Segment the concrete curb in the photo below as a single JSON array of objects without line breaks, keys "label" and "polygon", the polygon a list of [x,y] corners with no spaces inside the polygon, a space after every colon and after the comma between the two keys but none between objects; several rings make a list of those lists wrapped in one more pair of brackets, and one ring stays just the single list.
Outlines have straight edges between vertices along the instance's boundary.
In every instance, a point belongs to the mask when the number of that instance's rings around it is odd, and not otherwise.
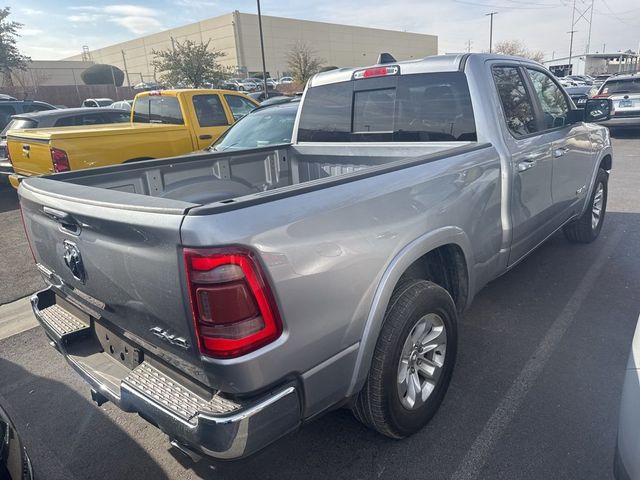
[{"label": "concrete curb", "polygon": [[28,296],[10,303],[0,305],[0,340],[13,336],[38,326],[38,322],[33,314]]}]

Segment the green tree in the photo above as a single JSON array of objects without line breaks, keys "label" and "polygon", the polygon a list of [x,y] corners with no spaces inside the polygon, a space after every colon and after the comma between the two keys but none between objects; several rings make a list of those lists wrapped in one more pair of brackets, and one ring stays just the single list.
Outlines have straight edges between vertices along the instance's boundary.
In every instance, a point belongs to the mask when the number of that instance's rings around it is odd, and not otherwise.
[{"label": "green tree", "polygon": [[8,87],[13,85],[12,73],[26,70],[28,62],[30,62],[30,58],[20,53],[16,45],[16,37],[19,36],[18,31],[24,25],[7,19],[10,13],[10,7],[0,8],[0,70],[3,80],[2,84]]},{"label": "green tree", "polygon": [[286,57],[289,69],[294,80],[302,84],[306,83],[309,78],[320,71],[321,67],[324,62],[324,60],[316,56],[316,53],[313,49],[303,42],[297,41],[292,47]]},{"label": "green tree", "polygon": [[152,64],[160,74],[162,81],[171,85],[188,85],[198,89],[208,82],[215,83],[227,76],[227,69],[219,63],[219,59],[227,54],[209,46],[211,41],[197,43],[186,39],[183,43],[173,41],[173,48],[159,51],[153,50],[154,59]]}]

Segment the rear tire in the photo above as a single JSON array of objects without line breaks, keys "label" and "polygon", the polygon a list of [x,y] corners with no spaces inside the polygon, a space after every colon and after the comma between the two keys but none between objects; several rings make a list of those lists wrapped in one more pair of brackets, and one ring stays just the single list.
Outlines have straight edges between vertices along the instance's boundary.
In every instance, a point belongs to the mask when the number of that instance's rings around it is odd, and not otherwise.
[{"label": "rear tire", "polygon": [[587,207],[583,215],[576,220],[568,224],[563,228],[563,232],[568,241],[572,243],[592,243],[599,235],[603,225],[606,211],[608,188],[608,174],[604,169],[600,168],[596,177],[593,190]]},{"label": "rear tire", "polygon": [[455,361],[457,340],[457,313],[455,304],[446,290],[432,282],[414,279],[403,283],[396,288],[388,307],[382,329],[376,345],[368,378],[355,403],[353,410],[357,419],[369,427],[386,436],[397,439],[406,437],[420,430],[434,415],[443,399],[450,382]]}]

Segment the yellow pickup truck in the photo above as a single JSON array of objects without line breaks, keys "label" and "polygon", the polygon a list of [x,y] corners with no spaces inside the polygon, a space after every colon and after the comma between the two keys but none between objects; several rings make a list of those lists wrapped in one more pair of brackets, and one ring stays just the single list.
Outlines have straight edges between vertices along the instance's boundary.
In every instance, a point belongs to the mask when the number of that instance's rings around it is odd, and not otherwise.
[{"label": "yellow pickup truck", "polygon": [[165,90],[139,93],[135,98],[130,123],[97,125],[89,127],[68,127],[22,130],[10,130],[7,135],[7,152],[15,173],[9,177],[14,188],[19,184],[21,177],[89,168],[142,160],[180,155],[207,147],[221,135],[238,119],[258,106],[257,102],[242,93],[232,91],[205,89],[188,89],[184,90]]}]

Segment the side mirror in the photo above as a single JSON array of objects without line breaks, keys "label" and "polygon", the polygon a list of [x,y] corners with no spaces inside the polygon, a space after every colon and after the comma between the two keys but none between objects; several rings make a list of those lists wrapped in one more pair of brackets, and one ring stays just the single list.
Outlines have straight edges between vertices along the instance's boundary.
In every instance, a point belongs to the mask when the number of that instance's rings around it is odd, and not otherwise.
[{"label": "side mirror", "polygon": [[584,122],[598,122],[608,120],[610,117],[612,103],[610,99],[588,99],[584,107]]}]

